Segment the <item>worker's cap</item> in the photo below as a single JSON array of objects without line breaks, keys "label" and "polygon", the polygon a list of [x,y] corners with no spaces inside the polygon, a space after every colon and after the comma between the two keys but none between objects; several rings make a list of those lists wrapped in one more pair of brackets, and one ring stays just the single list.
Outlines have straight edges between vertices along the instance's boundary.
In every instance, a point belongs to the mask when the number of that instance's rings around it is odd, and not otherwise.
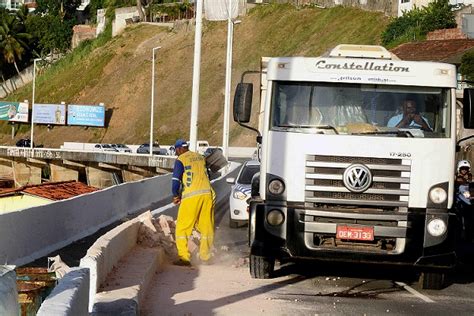
[{"label": "worker's cap", "polygon": [[183,147],[188,147],[188,143],[184,140],[182,139],[178,139],[175,143],[175,149],[177,149]]}]

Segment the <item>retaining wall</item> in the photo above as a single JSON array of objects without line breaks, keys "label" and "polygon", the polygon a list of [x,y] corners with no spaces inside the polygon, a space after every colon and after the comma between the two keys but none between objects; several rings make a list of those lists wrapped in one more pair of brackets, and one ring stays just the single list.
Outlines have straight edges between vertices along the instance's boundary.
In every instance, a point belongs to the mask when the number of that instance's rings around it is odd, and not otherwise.
[{"label": "retaining wall", "polygon": [[130,214],[148,208],[154,203],[170,198],[170,189],[171,175],[167,174],[134,182],[126,183],[99,191],[46,205],[26,209],[0,215],[0,262],[9,264],[22,265],[38,259],[75,241],[90,235],[102,228]]},{"label": "retaining wall", "polygon": [[0,266],[0,315],[5,316],[18,316],[19,314],[18,296],[17,292],[16,279],[15,266],[7,265],[9,266]]},{"label": "retaining wall", "polygon": [[81,259],[79,266],[90,269],[89,309],[91,312],[95,296],[100,286],[106,280],[107,276],[122,257],[130,251],[136,244],[140,222],[138,218],[134,218],[116,227],[99,238],[88,250],[86,256]]},{"label": "retaining wall", "polygon": [[89,269],[76,267],[71,269],[60,281],[43,303],[38,311],[37,316],[48,316],[53,315],[57,316],[78,315],[88,315],[89,293]]}]

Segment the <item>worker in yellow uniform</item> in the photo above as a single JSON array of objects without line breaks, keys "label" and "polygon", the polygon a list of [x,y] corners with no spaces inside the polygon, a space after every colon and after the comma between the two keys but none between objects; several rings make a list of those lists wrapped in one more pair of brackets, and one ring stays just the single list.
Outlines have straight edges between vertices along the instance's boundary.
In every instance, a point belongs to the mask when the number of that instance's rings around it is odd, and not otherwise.
[{"label": "worker in yellow uniform", "polygon": [[209,263],[211,256],[211,248],[213,244],[214,232],[214,199],[215,195],[212,188],[208,177],[205,160],[203,156],[197,153],[188,150],[188,145],[186,141],[180,139],[175,142],[175,150],[178,157],[175,162],[173,173],[172,182],[173,203],[179,205],[176,227],[176,243],[179,259],[174,263],[177,265],[190,266],[191,256],[188,250],[188,240],[192,233],[194,226],[200,232],[201,236],[199,255],[200,260],[204,264]]}]

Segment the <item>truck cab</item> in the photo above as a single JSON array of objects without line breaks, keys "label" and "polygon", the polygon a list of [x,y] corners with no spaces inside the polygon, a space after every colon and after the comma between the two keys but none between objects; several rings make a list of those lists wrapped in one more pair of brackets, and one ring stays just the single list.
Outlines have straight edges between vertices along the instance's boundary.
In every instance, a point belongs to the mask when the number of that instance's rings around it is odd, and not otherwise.
[{"label": "truck cab", "polygon": [[[265,58],[261,73],[261,95],[259,132],[261,163],[259,182],[251,204],[249,230],[251,252],[250,261],[250,272],[253,278],[267,278],[273,275],[275,260],[305,259],[411,265],[420,270],[424,288],[438,288],[442,286],[445,273],[455,265],[454,239],[456,228],[455,216],[451,211],[453,200],[456,142],[456,70],[453,64],[402,61],[381,46],[343,45],[338,46],[323,56],[314,58],[296,57]],[[250,121],[253,84],[241,83],[237,88],[234,101],[234,120],[243,126]]]}]

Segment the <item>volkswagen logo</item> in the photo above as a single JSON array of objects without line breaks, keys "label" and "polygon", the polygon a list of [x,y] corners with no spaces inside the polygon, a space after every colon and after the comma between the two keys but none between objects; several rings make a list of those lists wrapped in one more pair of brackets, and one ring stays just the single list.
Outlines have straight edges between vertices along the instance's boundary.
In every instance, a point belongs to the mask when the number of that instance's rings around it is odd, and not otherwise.
[{"label": "volkswagen logo", "polygon": [[371,186],[372,182],[372,175],[369,168],[364,165],[360,164],[353,164],[348,167],[345,171],[343,175],[343,182],[347,189],[353,192],[361,193],[367,190]]}]

